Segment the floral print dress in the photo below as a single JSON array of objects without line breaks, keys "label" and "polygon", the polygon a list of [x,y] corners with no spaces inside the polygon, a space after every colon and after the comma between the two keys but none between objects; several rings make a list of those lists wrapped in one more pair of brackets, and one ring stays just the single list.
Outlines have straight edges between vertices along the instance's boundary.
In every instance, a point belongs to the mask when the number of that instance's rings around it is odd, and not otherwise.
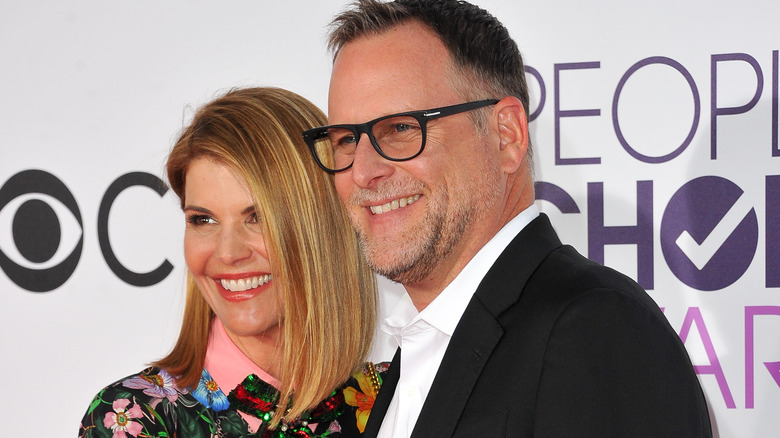
[{"label": "floral print dress", "polygon": [[[311,438],[320,437],[338,438],[357,437],[363,431],[388,364],[367,363],[339,388],[312,410],[294,421],[284,421],[274,430],[268,429],[267,424],[273,415],[278,395],[276,388],[262,378],[273,379],[255,366],[246,373],[248,365],[236,366],[245,358],[227,338],[218,320],[212,329],[206,364],[196,388],[179,388],[171,375],[164,370],[153,367],[120,380],[102,389],[91,402],[81,422],[79,437],[87,438],[110,437],[114,438],[135,437],[175,438],[216,437]],[[212,344],[227,346],[228,350],[214,350]],[[233,380],[225,378],[226,370],[234,373]],[[217,382],[231,384],[226,392]],[[235,386],[236,376],[247,376]],[[208,369],[213,370],[220,378],[214,379]]]},{"label": "floral print dress", "polygon": [[[387,363],[377,364],[366,363],[351,379],[302,419],[284,423],[275,430],[270,430],[265,427],[272,414],[276,396],[275,388],[254,375],[247,376],[246,380],[227,395],[223,392],[205,369],[195,390],[179,389],[170,375],[162,369],[149,368],[106,387],[94,398],[82,420],[79,436],[92,438],[103,437],[271,437],[344,437],[357,436],[363,431],[377,391],[376,378],[381,385],[381,376],[387,369]],[[253,431],[246,416],[260,420],[260,427]]]}]

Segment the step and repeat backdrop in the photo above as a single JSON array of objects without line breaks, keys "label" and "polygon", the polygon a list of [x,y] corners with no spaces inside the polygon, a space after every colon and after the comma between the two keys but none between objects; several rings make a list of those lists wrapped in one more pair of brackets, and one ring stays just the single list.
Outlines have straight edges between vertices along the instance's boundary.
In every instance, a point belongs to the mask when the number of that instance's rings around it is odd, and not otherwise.
[{"label": "step and repeat backdrop", "polygon": [[[104,385],[136,371],[168,352],[178,332],[182,308],[184,265],[182,247],[184,220],[175,196],[163,185],[163,166],[170,146],[197,107],[233,86],[267,85],[289,88],[307,97],[326,111],[330,62],[324,37],[329,19],[347,5],[345,1],[108,2],[84,1],[1,2],[0,37],[0,341],[4,399],[0,417],[2,436],[74,436],[92,396]],[[591,258],[629,274],[650,292],[686,345],[708,399],[717,437],[774,437],[780,429],[780,148],[778,144],[778,67],[780,3],[767,1],[657,2],[577,1],[516,2],[477,0],[507,25],[525,56],[532,95],[531,126],[536,153],[538,207],[549,214],[563,239]],[[381,290],[384,308],[399,296],[402,289],[385,281]],[[386,360],[393,351],[386,339],[378,338],[373,357]]]}]

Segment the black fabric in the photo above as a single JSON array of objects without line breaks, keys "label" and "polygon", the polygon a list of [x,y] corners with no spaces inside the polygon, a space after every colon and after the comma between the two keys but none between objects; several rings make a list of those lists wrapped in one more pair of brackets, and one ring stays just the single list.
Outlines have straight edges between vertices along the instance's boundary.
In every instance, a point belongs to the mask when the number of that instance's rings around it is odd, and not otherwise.
[{"label": "black fabric", "polygon": [[[478,287],[454,333],[411,437],[421,438],[470,437],[712,437],[706,401],[683,344],[653,300],[632,279],[580,256],[572,247],[562,245],[544,213],[524,228],[503,252]],[[395,388],[386,379],[371,415],[364,437],[375,437]],[[397,366],[398,353],[391,370]]]}]

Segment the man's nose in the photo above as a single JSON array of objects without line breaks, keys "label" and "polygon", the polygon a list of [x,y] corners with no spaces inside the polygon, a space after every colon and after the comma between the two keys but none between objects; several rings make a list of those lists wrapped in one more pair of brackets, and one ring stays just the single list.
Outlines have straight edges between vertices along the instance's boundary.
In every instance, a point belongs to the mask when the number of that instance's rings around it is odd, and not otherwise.
[{"label": "man's nose", "polygon": [[392,174],[394,170],[394,163],[382,157],[374,147],[367,134],[361,134],[355,150],[354,160],[351,169],[353,182],[359,187],[364,188],[370,188],[383,178]]}]

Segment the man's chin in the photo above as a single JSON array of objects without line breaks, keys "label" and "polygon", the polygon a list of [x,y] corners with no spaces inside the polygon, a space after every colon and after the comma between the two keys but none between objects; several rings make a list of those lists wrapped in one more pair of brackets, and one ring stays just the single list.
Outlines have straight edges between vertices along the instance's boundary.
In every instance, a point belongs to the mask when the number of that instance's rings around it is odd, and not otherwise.
[{"label": "man's chin", "polygon": [[372,257],[368,255],[368,263],[370,267],[375,273],[395,282],[408,285],[417,283],[428,277],[431,271],[431,267],[421,262],[417,259],[403,263],[399,263],[398,259],[378,257]]}]

